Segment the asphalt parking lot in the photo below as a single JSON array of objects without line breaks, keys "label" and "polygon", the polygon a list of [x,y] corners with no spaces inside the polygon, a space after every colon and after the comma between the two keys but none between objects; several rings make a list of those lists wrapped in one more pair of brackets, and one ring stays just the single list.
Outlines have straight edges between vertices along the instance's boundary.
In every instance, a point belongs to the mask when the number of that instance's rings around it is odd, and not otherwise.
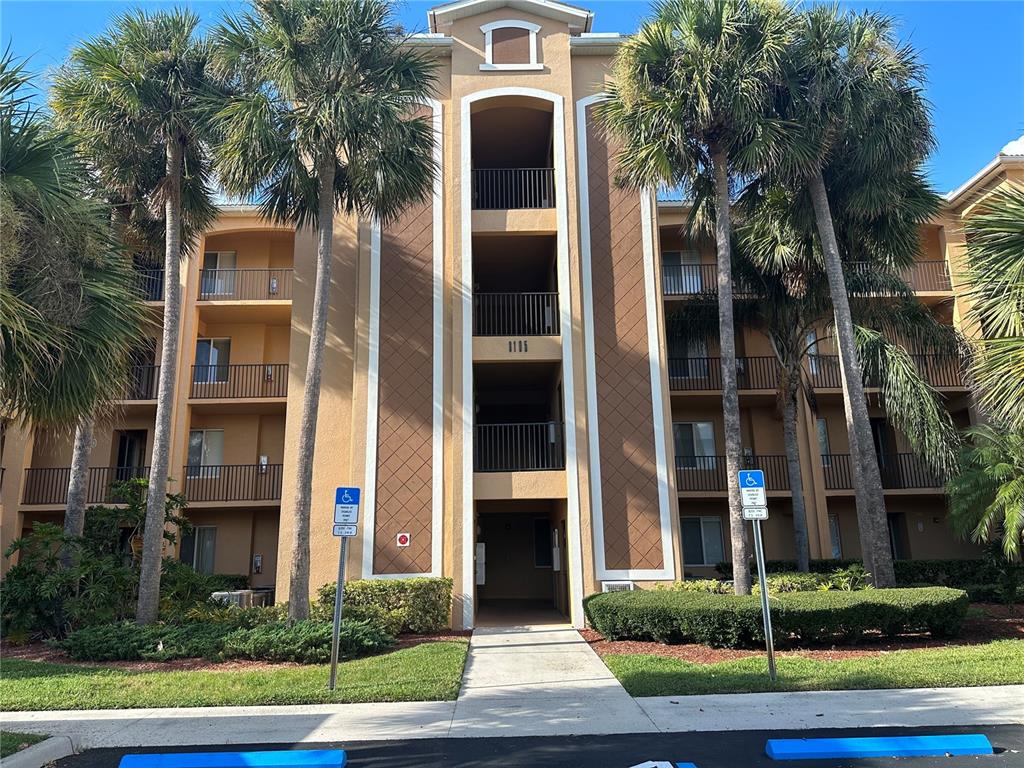
[{"label": "asphalt parking lot", "polygon": [[[808,768],[958,768],[973,766],[980,768],[1024,768],[1024,725],[1001,725],[952,728],[885,728],[805,731],[747,731],[566,737],[446,739],[418,739],[378,742],[283,745],[232,745],[219,748],[201,747],[194,751],[230,751],[321,748],[346,748],[351,768],[628,768],[650,761],[692,762],[699,768],[775,768],[784,765]],[[995,756],[886,759],[773,761],[764,755],[765,739],[855,736],[908,735],[981,732],[987,735],[996,750]],[[121,756],[132,752],[186,752],[187,748],[165,749],[96,749],[58,761],[57,768],[116,768]]]}]

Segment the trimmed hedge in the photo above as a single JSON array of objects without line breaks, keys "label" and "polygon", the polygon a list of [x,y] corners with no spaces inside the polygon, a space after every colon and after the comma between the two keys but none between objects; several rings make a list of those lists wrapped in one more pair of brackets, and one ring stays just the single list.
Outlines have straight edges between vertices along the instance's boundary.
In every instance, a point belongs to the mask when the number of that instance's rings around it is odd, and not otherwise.
[{"label": "trimmed hedge", "polygon": [[[896,560],[893,564],[897,583],[901,586],[924,584],[939,586],[948,586],[962,589],[970,585],[999,583],[1004,575],[1002,566],[991,559],[975,558],[965,559]],[[817,559],[810,561],[810,572],[823,574],[854,565],[862,565],[860,560]],[[792,572],[798,570],[794,560],[770,560],[766,562],[766,573]],[[733,574],[732,562],[721,562],[714,568],[725,577],[731,579]],[[1009,566],[1024,578],[1024,564]],[[751,564],[752,573],[756,573],[756,566]]]},{"label": "trimmed hedge", "polygon": [[[344,617],[365,621],[380,627],[392,635],[411,633],[420,634],[437,632],[449,626],[453,583],[451,578],[416,577],[404,579],[372,579],[346,581],[344,596]],[[313,614],[316,619],[328,620],[332,617],[335,595],[335,582],[321,586],[313,607]]]},{"label": "trimmed hedge", "polygon": [[[856,639],[865,632],[876,631],[888,636],[909,632],[926,631],[937,637],[952,637],[959,633],[968,608],[966,592],[942,587],[916,589],[876,589],[858,591],[796,592],[774,597],[772,603],[773,633],[778,643],[795,640],[812,643],[841,639]],[[672,591],[640,591],[594,594],[585,600],[585,611],[592,626],[608,639],[651,640],[666,643],[696,642],[716,647],[754,647],[762,644],[764,638],[759,597]]]}]

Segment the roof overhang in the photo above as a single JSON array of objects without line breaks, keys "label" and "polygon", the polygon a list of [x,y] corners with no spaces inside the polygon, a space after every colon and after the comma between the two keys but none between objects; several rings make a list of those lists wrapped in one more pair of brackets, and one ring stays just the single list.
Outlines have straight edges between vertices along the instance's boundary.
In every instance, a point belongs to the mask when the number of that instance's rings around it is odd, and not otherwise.
[{"label": "roof overhang", "polygon": [[628,36],[617,33],[584,33],[569,38],[571,55],[614,55],[620,45],[627,40]]},{"label": "roof overhang", "polygon": [[429,30],[434,33],[438,32],[438,25],[449,24],[457,20],[506,7],[515,10],[564,22],[575,31],[587,32],[591,30],[594,16],[593,12],[582,8],[553,0],[457,0],[453,2],[438,6],[428,11]]},{"label": "roof overhang", "polygon": [[950,206],[956,206],[964,202],[968,196],[978,189],[983,188],[998,177],[1003,170],[1010,167],[1015,168],[1024,167],[1024,135],[1006,145],[995,158],[962,185],[944,196],[946,201]]}]

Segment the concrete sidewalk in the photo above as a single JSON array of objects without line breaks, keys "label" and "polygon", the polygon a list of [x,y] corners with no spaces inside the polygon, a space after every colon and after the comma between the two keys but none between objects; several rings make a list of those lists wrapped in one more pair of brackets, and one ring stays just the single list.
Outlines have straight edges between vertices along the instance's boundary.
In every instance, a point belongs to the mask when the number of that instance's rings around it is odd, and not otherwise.
[{"label": "concrete sidewalk", "polygon": [[595,696],[593,687],[582,687],[574,698],[568,686],[556,686],[540,705],[531,698],[515,702],[502,696],[498,705],[486,697],[447,702],[34,712],[0,713],[5,729],[70,736],[80,748],[230,744],[355,742],[440,737],[522,736],[534,734],[542,711],[552,719],[543,726],[549,735],[758,730],[902,726],[964,726],[1024,722],[1024,686],[966,688],[747,694],[641,698],[634,701],[648,722],[641,731],[636,713],[619,722],[604,715],[600,708],[616,705],[612,696]]}]

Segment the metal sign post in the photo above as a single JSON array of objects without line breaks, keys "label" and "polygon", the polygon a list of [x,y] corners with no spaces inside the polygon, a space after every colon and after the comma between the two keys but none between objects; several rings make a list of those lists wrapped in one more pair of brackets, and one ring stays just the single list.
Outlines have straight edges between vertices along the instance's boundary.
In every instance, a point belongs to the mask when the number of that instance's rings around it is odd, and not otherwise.
[{"label": "metal sign post", "polygon": [[740,470],[738,478],[739,482],[743,519],[752,521],[754,536],[755,554],[757,566],[769,673],[770,681],[775,682],[777,678],[775,655],[766,574],[761,522],[768,519],[768,513],[763,470]]},{"label": "metal sign post", "polygon": [[328,688],[333,691],[336,686],[344,587],[345,572],[348,539],[357,533],[358,512],[360,493],[358,488],[342,488],[336,490],[334,521],[332,528],[332,534],[340,539],[338,570],[334,609],[329,681]]}]

